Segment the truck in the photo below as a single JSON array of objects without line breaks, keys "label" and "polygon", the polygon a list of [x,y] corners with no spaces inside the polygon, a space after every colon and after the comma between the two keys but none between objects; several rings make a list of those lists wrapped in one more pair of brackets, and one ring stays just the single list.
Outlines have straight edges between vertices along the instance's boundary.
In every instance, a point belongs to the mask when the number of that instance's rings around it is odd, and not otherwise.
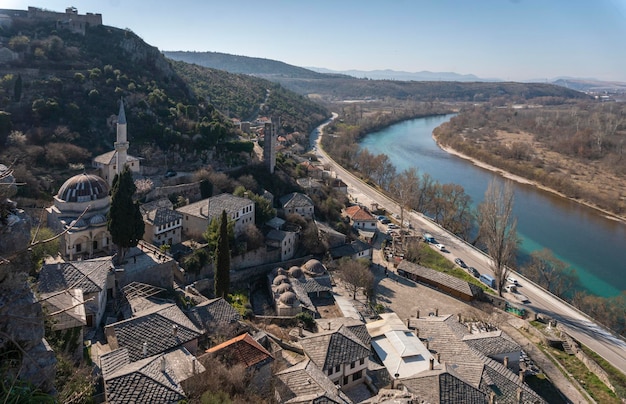
[{"label": "truck", "polygon": [[495,289],[496,285],[495,279],[491,276],[487,274],[481,274],[479,278],[480,281],[488,286],[493,289]]}]

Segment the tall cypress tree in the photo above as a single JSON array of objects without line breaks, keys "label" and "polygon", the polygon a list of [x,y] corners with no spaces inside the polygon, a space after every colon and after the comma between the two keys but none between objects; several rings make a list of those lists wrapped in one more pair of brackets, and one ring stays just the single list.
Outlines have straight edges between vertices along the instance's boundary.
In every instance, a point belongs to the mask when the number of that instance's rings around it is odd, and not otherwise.
[{"label": "tall cypress tree", "polygon": [[216,260],[214,280],[214,285],[215,297],[221,297],[226,298],[229,292],[230,280],[230,254],[228,230],[228,219],[226,211],[223,210],[221,217],[219,236],[215,254]]},{"label": "tall cypress tree", "polygon": [[138,203],[133,200],[133,195],[136,191],[136,187],[133,181],[131,172],[127,165],[123,171],[115,176],[113,182],[111,192],[111,206],[107,216],[107,228],[111,235],[113,243],[118,246],[117,264],[123,263],[127,251],[132,247],[136,246],[143,235],[145,227]]}]

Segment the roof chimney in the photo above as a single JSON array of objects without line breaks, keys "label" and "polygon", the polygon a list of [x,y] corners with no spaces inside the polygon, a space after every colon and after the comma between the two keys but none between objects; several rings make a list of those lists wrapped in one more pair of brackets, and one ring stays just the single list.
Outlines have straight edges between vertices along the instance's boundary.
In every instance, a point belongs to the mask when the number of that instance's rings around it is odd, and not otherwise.
[{"label": "roof chimney", "polygon": [[166,360],[165,356],[162,356],[161,359],[161,372],[165,373],[166,371]]},{"label": "roof chimney", "polygon": [[172,328],[173,332],[173,336],[176,337],[177,337],[177,333],[178,327],[177,325],[173,325]]},{"label": "roof chimney", "polygon": [[441,363],[440,357],[440,353],[438,352],[437,351],[436,358],[438,363]]},{"label": "roof chimney", "polygon": [[438,311],[439,313],[438,308],[436,308],[435,315],[437,318],[438,316]]},{"label": "roof chimney", "polygon": [[418,309],[416,313],[416,316],[419,320],[420,316],[420,310]]},{"label": "roof chimney", "polygon": [[435,360],[432,356],[429,361],[430,361],[429,366],[429,370],[433,370],[434,368],[434,360]]},{"label": "roof chimney", "polygon": [[148,345],[146,341],[144,341],[143,344],[143,357],[146,357],[147,355],[147,347]]},{"label": "roof chimney", "polygon": [[505,356],[503,360],[503,362],[504,366],[508,368],[509,360],[508,356]]},{"label": "roof chimney", "polygon": [[491,390],[489,397],[489,404],[495,404],[495,393],[492,391]]},{"label": "roof chimney", "polygon": [[519,373],[519,380],[520,384],[524,382],[524,370],[520,370]]},{"label": "roof chimney", "polygon": [[196,364],[197,360],[196,357],[192,357],[192,374],[196,374]]},{"label": "roof chimney", "polygon": [[420,338],[419,337],[420,330],[419,328],[415,328],[415,333],[416,337]]},{"label": "roof chimney", "polygon": [[458,313],[457,316],[457,320],[460,324],[461,322],[461,320],[462,318],[460,313]]},{"label": "roof chimney", "polygon": [[518,403],[522,403],[522,389],[523,388],[519,387],[517,389],[517,401]]}]

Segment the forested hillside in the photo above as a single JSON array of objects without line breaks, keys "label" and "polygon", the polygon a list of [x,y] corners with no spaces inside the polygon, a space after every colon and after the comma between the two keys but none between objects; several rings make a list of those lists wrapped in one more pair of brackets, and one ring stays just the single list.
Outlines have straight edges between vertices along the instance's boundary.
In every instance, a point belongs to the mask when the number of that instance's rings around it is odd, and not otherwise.
[{"label": "forested hillside", "polygon": [[[158,49],[147,44],[131,31],[104,26],[87,28],[85,36],[55,29],[54,22],[38,21],[15,18],[11,27],[0,30],[0,39],[10,57],[0,62],[0,162],[7,164],[15,163],[15,176],[28,185],[19,188],[19,196],[35,198],[49,198],[67,177],[90,165],[91,157],[112,150],[115,137],[115,117],[118,112],[120,99],[125,103],[131,154],[142,157],[167,154],[171,151],[197,159],[216,145],[237,138],[240,134],[228,118],[243,113],[249,119],[262,104],[264,115],[282,115],[291,127],[305,130],[328,115],[324,109],[274,84],[222,72],[209,74],[196,72],[189,85],[181,63],[174,69],[171,61],[165,58]],[[219,104],[218,109],[212,104],[214,98]]]},{"label": "forested hillside", "polygon": [[175,70],[193,89],[198,96],[206,99],[224,114],[230,117],[245,120],[253,120],[259,115],[273,115],[281,117],[281,122],[286,131],[299,131],[307,133],[323,120],[330,116],[329,112],[323,107],[302,96],[286,90],[279,85],[267,80],[243,74],[235,74],[178,61],[172,61]]}]

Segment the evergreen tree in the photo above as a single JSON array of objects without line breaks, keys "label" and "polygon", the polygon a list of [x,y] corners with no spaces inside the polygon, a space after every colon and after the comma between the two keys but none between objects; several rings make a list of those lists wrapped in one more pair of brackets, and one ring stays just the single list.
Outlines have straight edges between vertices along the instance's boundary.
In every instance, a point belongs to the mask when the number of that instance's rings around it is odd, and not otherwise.
[{"label": "evergreen tree", "polygon": [[226,211],[223,210],[220,223],[220,231],[216,250],[215,254],[216,260],[215,266],[214,283],[215,297],[221,297],[226,298],[229,292],[230,280],[230,254],[228,230],[228,220]]},{"label": "evergreen tree", "polygon": [[111,193],[111,206],[107,216],[107,228],[111,235],[113,243],[118,246],[117,264],[122,263],[129,248],[136,246],[143,235],[145,227],[138,203],[133,200],[133,195],[136,191],[136,187],[133,181],[131,172],[127,165],[123,171],[114,177]]},{"label": "evergreen tree", "polygon": [[21,74],[18,74],[17,78],[14,84],[14,101],[18,102],[21,100],[23,87],[23,83],[22,79]]}]

